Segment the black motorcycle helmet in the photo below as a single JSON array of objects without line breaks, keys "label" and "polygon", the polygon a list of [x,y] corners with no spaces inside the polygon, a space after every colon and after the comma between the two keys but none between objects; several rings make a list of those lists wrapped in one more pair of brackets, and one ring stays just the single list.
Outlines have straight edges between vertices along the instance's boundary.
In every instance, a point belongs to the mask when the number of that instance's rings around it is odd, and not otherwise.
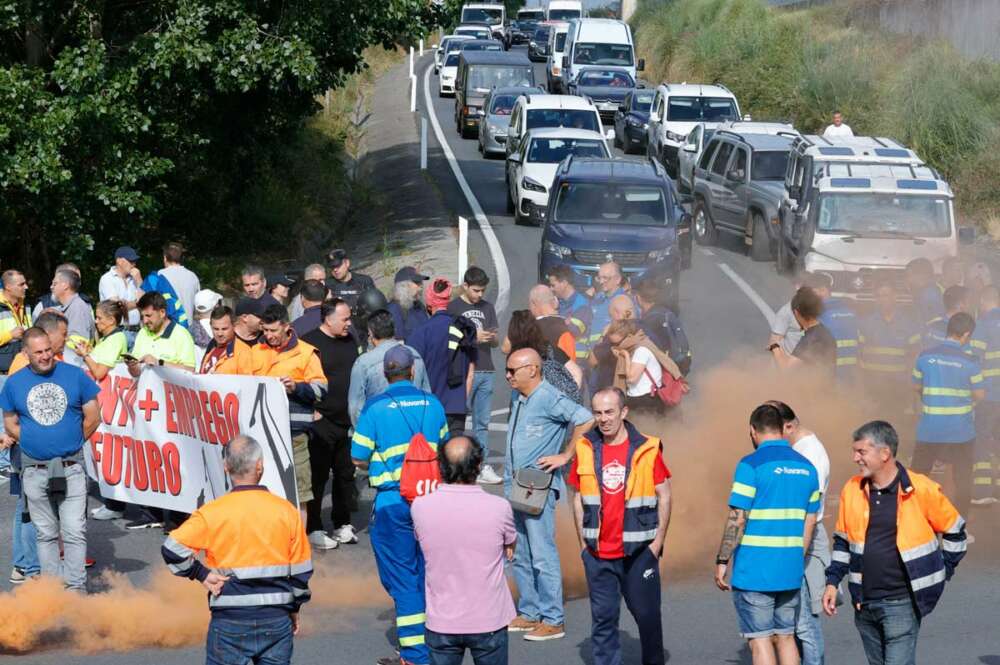
[{"label": "black motorcycle helmet", "polygon": [[388,301],[382,292],[375,288],[370,288],[360,294],[354,308],[354,315],[366,319],[371,314],[380,309],[384,309],[388,305]]}]

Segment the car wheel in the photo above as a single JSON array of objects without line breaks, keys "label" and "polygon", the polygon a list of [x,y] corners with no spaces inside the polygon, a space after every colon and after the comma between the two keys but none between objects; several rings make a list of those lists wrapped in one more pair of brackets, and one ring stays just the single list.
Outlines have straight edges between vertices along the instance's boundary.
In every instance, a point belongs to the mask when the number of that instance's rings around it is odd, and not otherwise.
[{"label": "car wheel", "polygon": [[763,216],[755,211],[752,215],[752,243],[750,249],[750,258],[754,261],[761,262],[770,261],[773,259],[770,246],[770,239],[767,233]]},{"label": "car wheel", "polygon": [[703,199],[697,199],[694,206],[692,225],[692,231],[698,244],[703,245],[711,245],[715,244],[717,236],[717,232],[706,204]]}]

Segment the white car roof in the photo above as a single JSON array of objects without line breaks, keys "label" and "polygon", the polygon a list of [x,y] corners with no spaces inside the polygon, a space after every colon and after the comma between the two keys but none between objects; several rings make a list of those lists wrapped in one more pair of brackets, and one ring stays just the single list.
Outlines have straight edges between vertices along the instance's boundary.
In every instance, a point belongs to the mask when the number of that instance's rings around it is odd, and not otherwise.
[{"label": "white car roof", "polygon": [[737,133],[756,134],[800,133],[789,123],[747,121],[729,121],[719,124],[716,130],[729,130]]},{"label": "white car roof", "polygon": [[593,104],[582,97],[574,95],[562,95],[539,94],[526,96],[517,101],[530,109],[539,108],[564,109],[591,109],[595,108]]},{"label": "white car roof", "polygon": [[575,128],[559,127],[548,127],[544,128],[529,129],[527,133],[532,138],[548,138],[571,139],[592,139],[604,142],[606,138],[599,132]]},{"label": "white car roof", "polygon": [[820,191],[834,191],[847,193],[872,192],[908,195],[944,196],[951,199],[953,195],[948,182],[934,178],[846,177],[822,178],[817,184]]},{"label": "white car roof", "polygon": [[724,87],[718,85],[704,84],[691,84],[686,83],[663,83],[659,87],[664,88],[668,95],[691,96],[726,97],[735,99],[735,95],[731,91]]}]

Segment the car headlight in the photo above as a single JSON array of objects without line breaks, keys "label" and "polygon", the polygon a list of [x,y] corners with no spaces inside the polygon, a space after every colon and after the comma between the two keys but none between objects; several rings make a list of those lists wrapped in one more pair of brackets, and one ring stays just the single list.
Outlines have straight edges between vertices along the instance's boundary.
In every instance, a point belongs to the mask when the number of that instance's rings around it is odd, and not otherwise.
[{"label": "car headlight", "polygon": [[676,142],[681,142],[685,140],[685,136],[670,131],[666,131],[665,135],[668,140]]},{"label": "car headlight", "polygon": [[546,193],[547,190],[545,186],[533,179],[526,176],[522,178],[522,187],[530,191],[541,193]]},{"label": "car headlight", "polygon": [[550,241],[544,241],[544,251],[548,253],[553,254],[561,258],[565,258],[571,255],[573,251],[568,248],[552,242]]},{"label": "car headlight", "polygon": [[628,117],[626,120],[627,124],[633,127],[640,128],[645,128],[648,124],[636,118],[632,117]]},{"label": "car headlight", "polygon": [[669,257],[673,249],[669,247],[649,252],[648,256],[650,261],[656,262],[661,261]]}]

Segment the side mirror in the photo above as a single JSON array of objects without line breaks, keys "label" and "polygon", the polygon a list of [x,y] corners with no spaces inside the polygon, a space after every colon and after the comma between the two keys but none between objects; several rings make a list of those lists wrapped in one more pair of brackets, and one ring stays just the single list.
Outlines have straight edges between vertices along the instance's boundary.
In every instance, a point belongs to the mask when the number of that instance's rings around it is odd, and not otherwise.
[{"label": "side mirror", "polygon": [[651,111],[648,119],[650,123],[655,122],[659,122],[660,118],[658,112],[655,111]]},{"label": "side mirror", "polygon": [[728,179],[738,182],[744,181],[746,175],[744,169],[735,169],[730,171],[727,175]]},{"label": "side mirror", "polygon": [[958,236],[960,244],[967,245],[975,244],[976,232],[975,228],[962,226],[958,228]]},{"label": "side mirror", "polygon": [[636,70],[640,72],[645,70],[645,60],[643,59],[639,59],[638,62],[636,69]]},{"label": "side mirror", "polygon": [[691,154],[697,153],[697,145],[695,144],[688,144],[683,147],[684,152],[693,153]]},{"label": "side mirror", "polygon": [[565,69],[569,67],[569,57],[565,55],[562,58],[562,67]]},{"label": "side mirror", "polygon": [[519,153],[513,152],[507,157],[507,161],[513,163],[521,163],[521,159]]},{"label": "side mirror", "polygon": [[622,104],[618,106],[618,111],[622,113],[627,113],[628,111],[628,107],[624,104]]}]

